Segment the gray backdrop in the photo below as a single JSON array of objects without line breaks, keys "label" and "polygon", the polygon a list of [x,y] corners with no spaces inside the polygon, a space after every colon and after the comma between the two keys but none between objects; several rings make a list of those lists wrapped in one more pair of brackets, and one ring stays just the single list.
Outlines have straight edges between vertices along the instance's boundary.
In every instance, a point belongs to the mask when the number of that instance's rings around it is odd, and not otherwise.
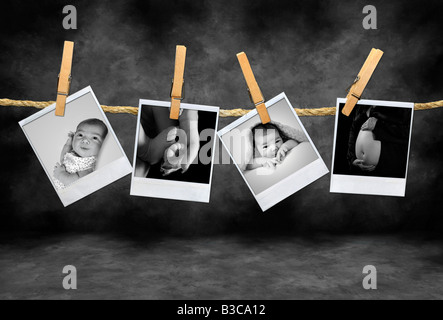
[{"label": "gray backdrop", "polygon": [[[378,10],[378,30],[362,29],[363,9],[367,1],[139,1],[85,1],[70,1],[78,9],[78,30],[62,29],[62,9],[67,1],[45,1],[33,2],[13,1],[1,2],[0,11],[4,14],[0,22],[0,98],[54,101],[64,39],[75,41],[71,93],[91,84],[100,104],[137,106],[139,98],[161,100],[168,100],[176,45],[182,44],[188,47],[185,73],[186,85],[186,102],[230,108],[251,107],[236,53],[246,51],[263,94],[269,99],[284,90],[294,107],[334,106],[336,97],[345,97],[345,90],[355,77],[372,47],[382,49],[385,53],[363,96],[368,99],[426,102],[443,99],[443,55],[441,1],[370,1]],[[215,165],[210,204],[133,197],[129,196],[130,175],[64,209],[21,130],[17,122],[37,111],[32,108],[5,107],[0,108],[1,180],[1,232],[44,231],[113,231],[191,235],[202,234],[211,235],[238,232],[294,233],[315,231],[356,232],[443,231],[442,186],[443,109],[415,112],[406,197],[400,198],[334,194],[329,193],[329,174],[263,214],[234,165]],[[331,164],[334,117],[301,117],[302,122],[329,168]],[[131,163],[137,117],[128,114],[107,115]],[[220,129],[235,118],[220,118]]]}]

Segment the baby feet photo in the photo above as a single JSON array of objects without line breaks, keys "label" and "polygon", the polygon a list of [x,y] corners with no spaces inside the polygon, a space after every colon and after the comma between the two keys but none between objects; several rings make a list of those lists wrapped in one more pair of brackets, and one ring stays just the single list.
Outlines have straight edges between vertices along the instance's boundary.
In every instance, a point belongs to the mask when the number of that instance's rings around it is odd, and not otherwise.
[{"label": "baby feet photo", "polygon": [[[134,168],[131,186],[131,195],[205,202],[209,202],[215,144],[215,133],[217,128],[219,108],[181,103],[182,110],[177,121],[169,118],[169,113],[170,102],[147,100],[140,100],[136,138],[134,152]],[[201,133],[210,132],[210,136]],[[207,152],[200,152],[200,150],[210,150]]]}]

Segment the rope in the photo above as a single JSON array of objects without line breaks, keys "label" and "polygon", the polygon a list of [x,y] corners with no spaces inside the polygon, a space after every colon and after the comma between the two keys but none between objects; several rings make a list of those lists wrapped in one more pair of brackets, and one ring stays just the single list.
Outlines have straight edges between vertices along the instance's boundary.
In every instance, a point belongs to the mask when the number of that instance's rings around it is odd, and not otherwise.
[{"label": "rope", "polygon": [[[32,107],[42,109],[56,102],[54,101],[38,101],[22,100],[0,99],[0,105],[4,106],[27,107]],[[298,116],[322,116],[335,115],[336,111],[336,107],[325,107],[323,108],[294,108]],[[127,113],[137,115],[138,111],[138,107],[124,106],[112,106],[100,105],[105,112],[112,113]],[[240,117],[252,110],[249,109],[232,109],[228,110],[224,109],[220,109],[220,117]],[[443,107],[443,100],[425,103],[414,103],[414,110],[428,110]]]}]

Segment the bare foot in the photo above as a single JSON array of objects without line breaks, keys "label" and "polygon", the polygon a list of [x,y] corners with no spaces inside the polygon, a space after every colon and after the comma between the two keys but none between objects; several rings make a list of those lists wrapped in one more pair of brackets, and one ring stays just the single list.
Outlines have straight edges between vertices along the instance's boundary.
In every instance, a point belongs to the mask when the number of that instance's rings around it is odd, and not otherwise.
[{"label": "bare foot", "polygon": [[[161,132],[154,138],[149,140],[146,136],[140,138],[138,149],[138,157],[152,165],[157,163],[161,161],[163,157],[165,149],[169,148],[173,144],[178,140],[182,130],[177,127],[172,126],[167,128]],[[145,135],[144,131],[140,131],[140,135]]]},{"label": "bare foot", "polygon": [[171,173],[181,169],[181,163],[186,156],[186,145],[177,141],[165,150],[162,164],[160,170],[164,176],[168,175]]}]

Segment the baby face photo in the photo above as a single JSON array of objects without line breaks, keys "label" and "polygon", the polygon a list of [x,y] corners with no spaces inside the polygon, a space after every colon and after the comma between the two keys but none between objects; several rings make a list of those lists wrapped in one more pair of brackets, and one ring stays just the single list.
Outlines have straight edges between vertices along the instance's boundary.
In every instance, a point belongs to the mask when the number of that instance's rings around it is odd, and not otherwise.
[{"label": "baby face photo", "polygon": [[285,94],[281,94],[265,103],[271,119],[270,123],[262,124],[259,115],[255,109],[218,132],[219,137],[263,211],[264,211],[326,174],[328,170],[290,103]]},{"label": "baby face photo", "polygon": [[337,103],[337,109],[331,183],[330,192],[399,196],[405,196],[406,182],[414,104],[410,103],[369,100],[360,100],[348,117],[340,113],[347,99],[338,98]]},{"label": "baby face photo", "polygon": [[178,120],[170,119],[170,102],[147,100],[140,100],[136,138],[134,152],[134,167],[131,188],[131,195],[203,202],[209,202],[215,146],[215,134],[218,123],[219,108],[181,103],[180,108],[180,114]]},{"label": "baby face photo", "polygon": [[65,109],[65,114],[62,118],[55,116],[55,104],[48,107],[23,120],[19,123],[50,180],[57,192],[64,206],[68,205],[113,182],[130,173],[132,168],[91,88],[88,87],[68,97]]}]

